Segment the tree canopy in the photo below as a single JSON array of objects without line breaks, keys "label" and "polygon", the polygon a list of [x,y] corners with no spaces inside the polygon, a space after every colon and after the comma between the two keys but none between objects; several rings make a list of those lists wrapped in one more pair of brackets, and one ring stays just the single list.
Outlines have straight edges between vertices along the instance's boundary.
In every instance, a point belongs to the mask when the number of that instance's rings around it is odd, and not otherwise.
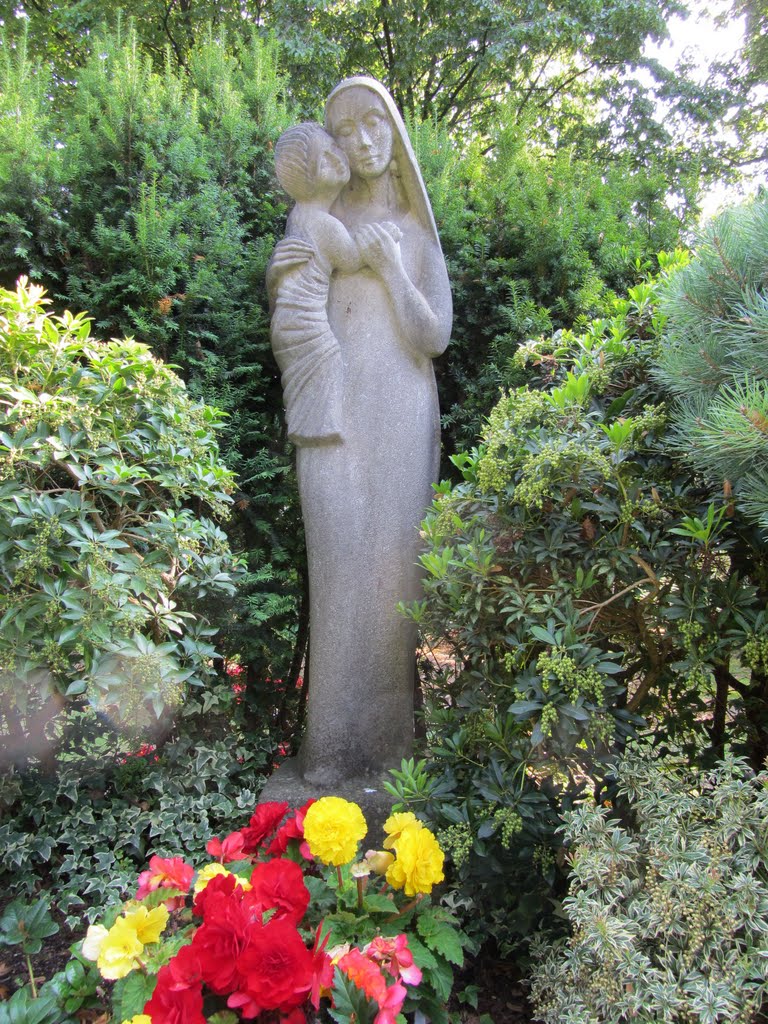
[{"label": "tree canopy", "polygon": [[65,85],[76,79],[99,27],[134,18],[142,49],[160,68],[168,58],[184,69],[207,31],[226,34],[235,44],[249,27],[279,40],[282,66],[289,79],[291,96],[307,116],[316,116],[324,98],[342,76],[369,73],[386,84],[403,112],[417,121],[431,119],[445,124],[459,139],[482,137],[490,147],[498,117],[520,124],[530,139],[552,150],[568,147],[603,163],[618,153],[631,153],[638,165],[661,160],[671,180],[687,172],[709,181],[764,160],[765,105],[766,53],[763,28],[767,17],[764,0],[733,0],[729,16],[745,15],[747,30],[743,50],[731,61],[714,65],[702,76],[684,61],[672,70],[646,54],[646,44],[667,38],[670,17],[688,15],[692,6],[684,0],[565,0],[557,5],[541,0],[138,0],[126,6],[121,0],[24,0],[18,5],[8,1],[0,4],[0,18],[13,33],[24,23],[30,54],[49,63],[56,83]]}]

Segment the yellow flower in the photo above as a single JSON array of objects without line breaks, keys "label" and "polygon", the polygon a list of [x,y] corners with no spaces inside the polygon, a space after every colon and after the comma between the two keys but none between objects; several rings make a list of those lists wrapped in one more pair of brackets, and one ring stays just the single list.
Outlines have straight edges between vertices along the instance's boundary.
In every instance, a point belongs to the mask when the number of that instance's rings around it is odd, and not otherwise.
[{"label": "yellow flower", "polygon": [[422,828],[424,824],[411,812],[399,812],[391,815],[385,822],[383,827],[387,837],[383,844],[386,850],[393,848],[404,828],[409,827]]},{"label": "yellow flower", "polygon": [[125,919],[135,931],[140,942],[144,945],[157,942],[168,921],[169,913],[165,906],[161,905],[151,910],[140,904],[136,909],[126,911],[124,915]]},{"label": "yellow flower", "polygon": [[[195,895],[204,890],[210,881],[215,877],[219,875],[225,876],[234,874],[218,862],[213,862],[200,869],[194,888]],[[235,883],[247,891],[251,889],[251,884],[245,879],[235,874]]]},{"label": "yellow flower", "polygon": [[404,889],[406,896],[413,896],[420,893],[430,893],[434,884],[441,882],[444,878],[443,868],[444,855],[432,832],[420,825],[405,825],[395,843],[396,859],[388,869],[386,875],[387,882],[397,889]]},{"label": "yellow flower", "polygon": [[82,945],[82,953],[85,958],[92,961],[97,961],[99,957],[102,946],[108,934],[108,930],[102,925],[90,925],[88,929]]},{"label": "yellow flower", "polygon": [[143,944],[138,937],[136,930],[123,916],[115,921],[102,943],[97,962],[97,966],[103,978],[110,980],[115,980],[125,976],[138,966],[138,958],[143,950]]},{"label": "yellow flower", "polygon": [[126,1020],[121,1023],[123,1024],[153,1024],[150,1016],[142,1013],[133,1016],[130,1020]]},{"label": "yellow flower", "polygon": [[348,863],[354,858],[358,844],[367,832],[367,825],[360,807],[356,804],[339,797],[328,796],[318,800],[307,809],[304,824],[304,837],[313,855],[325,864],[339,866]]}]

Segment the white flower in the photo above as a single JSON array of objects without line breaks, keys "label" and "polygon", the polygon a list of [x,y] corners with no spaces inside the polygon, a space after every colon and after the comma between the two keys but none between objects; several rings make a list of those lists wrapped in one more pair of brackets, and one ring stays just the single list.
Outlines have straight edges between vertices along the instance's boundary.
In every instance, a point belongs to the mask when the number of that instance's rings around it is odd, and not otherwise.
[{"label": "white flower", "polygon": [[94,961],[98,960],[104,940],[108,934],[108,929],[101,925],[90,925],[88,929],[82,945],[82,953],[85,958]]}]

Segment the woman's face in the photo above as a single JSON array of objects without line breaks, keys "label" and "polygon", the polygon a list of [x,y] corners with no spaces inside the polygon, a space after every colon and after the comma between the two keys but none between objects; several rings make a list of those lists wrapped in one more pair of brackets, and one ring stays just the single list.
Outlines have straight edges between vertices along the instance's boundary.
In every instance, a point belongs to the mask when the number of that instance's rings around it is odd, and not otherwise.
[{"label": "woman's face", "polygon": [[364,87],[355,86],[343,91],[334,98],[329,109],[329,128],[337,143],[347,157],[352,174],[363,179],[379,178],[388,168],[393,155],[393,129],[383,103],[377,95]]}]

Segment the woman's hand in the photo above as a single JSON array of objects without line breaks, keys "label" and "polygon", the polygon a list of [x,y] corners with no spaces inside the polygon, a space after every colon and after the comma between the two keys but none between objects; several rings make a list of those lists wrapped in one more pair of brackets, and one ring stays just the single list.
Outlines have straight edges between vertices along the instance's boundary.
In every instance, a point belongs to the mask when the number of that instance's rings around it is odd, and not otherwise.
[{"label": "woman's hand", "polygon": [[[401,270],[402,264],[400,251],[398,243],[401,232],[394,224],[373,223],[366,224],[359,228],[354,237],[359,249],[361,259],[373,270],[385,277],[388,271]],[[399,238],[392,237],[395,232]]]},{"label": "woman's hand", "polygon": [[279,277],[288,271],[306,262],[315,255],[314,247],[303,239],[289,237],[278,242],[273,251],[267,273]]}]

